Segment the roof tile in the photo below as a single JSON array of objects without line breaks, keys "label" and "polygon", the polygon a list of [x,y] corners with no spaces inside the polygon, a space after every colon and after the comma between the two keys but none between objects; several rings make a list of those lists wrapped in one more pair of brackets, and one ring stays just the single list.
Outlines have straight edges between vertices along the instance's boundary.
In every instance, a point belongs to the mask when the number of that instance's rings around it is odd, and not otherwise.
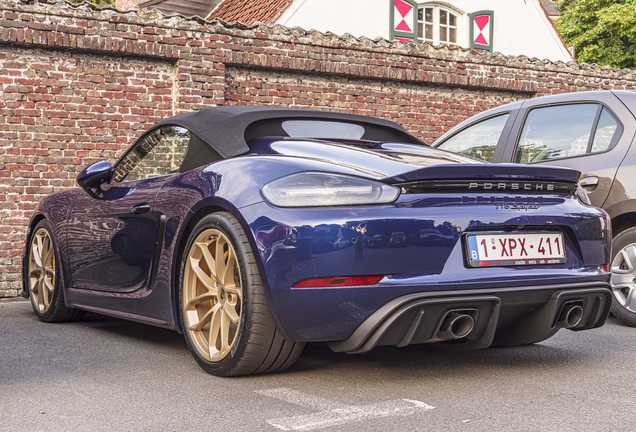
[{"label": "roof tile", "polygon": [[293,0],[225,0],[206,18],[210,20],[217,18],[221,19],[227,22],[240,22],[249,25],[259,22],[272,25],[291,4]]},{"label": "roof tile", "polygon": [[185,2],[178,0],[142,0],[139,6],[142,9],[151,10],[155,9],[165,14],[176,13],[180,14],[186,17],[198,16],[204,18],[223,0],[190,0]]},{"label": "roof tile", "polygon": [[556,6],[553,2],[552,0],[541,0],[541,5],[542,5],[549,16],[559,16],[560,14],[557,7]]}]

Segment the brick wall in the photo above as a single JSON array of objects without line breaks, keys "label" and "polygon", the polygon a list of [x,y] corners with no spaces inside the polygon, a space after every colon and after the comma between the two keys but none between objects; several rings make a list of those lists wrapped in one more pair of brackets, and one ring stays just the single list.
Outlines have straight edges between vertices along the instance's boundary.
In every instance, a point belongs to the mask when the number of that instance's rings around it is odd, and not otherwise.
[{"label": "brick wall", "polygon": [[379,116],[399,122],[417,136],[429,142],[461,120],[483,110],[515,100],[546,94],[591,89],[636,88],[635,72],[588,65],[567,64],[420,45],[346,37],[281,27],[226,25],[135,11],[122,13],[110,8],[98,9],[86,4],[15,2],[0,1],[0,267],[0,297],[16,296],[21,289],[20,268],[25,226],[36,203],[49,192],[71,187],[80,168],[100,159],[113,159],[150,125],[170,115],[214,105],[247,103],[319,108]]}]

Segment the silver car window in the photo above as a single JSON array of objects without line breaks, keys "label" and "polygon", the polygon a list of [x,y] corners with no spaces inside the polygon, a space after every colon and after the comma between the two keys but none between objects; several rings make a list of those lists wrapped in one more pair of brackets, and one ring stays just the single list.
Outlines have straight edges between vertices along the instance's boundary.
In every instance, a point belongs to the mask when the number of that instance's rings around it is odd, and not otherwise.
[{"label": "silver car window", "polygon": [[620,134],[620,125],[616,118],[611,114],[607,108],[603,108],[595,134],[591,149],[591,153],[606,151],[616,142]]},{"label": "silver car window", "polygon": [[572,157],[608,150],[618,139],[622,130],[620,124],[607,108],[595,103],[581,103],[575,104],[543,107],[530,110],[524,123],[520,138],[515,154],[514,162],[521,163],[526,163]]},{"label": "silver car window", "polygon": [[492,117],[472,125],[456,134],[437,147],[439,148],[462,154],[489,162],[492,162],[495,150],[500,137],[508,119],[510,113],[507,113],[496,117]]}]

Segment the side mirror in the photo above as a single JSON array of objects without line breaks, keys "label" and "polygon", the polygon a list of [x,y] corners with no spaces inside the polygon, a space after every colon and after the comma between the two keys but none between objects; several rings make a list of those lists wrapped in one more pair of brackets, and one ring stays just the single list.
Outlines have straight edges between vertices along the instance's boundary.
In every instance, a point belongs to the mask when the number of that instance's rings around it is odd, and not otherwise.
[{"label": "side mirror", "polygon": [[103,160],[95,163],[84,169],[78,176],[76,180],[80,187],[81,187],[90,195],[95,198],[99,194],[101,185],[108,182],[111,178],[113,171],[112,165],[107,160]]}]

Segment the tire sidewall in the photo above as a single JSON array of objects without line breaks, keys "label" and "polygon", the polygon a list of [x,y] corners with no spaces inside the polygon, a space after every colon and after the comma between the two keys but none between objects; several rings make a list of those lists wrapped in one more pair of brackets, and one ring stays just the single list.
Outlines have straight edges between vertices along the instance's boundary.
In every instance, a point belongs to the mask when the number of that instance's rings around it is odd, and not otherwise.
[{"label": "tire sidewall", "polygon": [[[614,237],[612,241],[612,258],[611,262],[613,262],[618,253],[626,247],[632,244],[636,244],[636,227],[631,227],[621,232]],[[612,303],[611,310],[613,315],[630,326],[636,326],[636,313],[629,311],[619,304],[613,293],[612,298]]]},{"label": "tire sidewall", "polygon": [[[246,273],[247,253],[240,240],[239,235],[229,219],[222,213],[214,213],[203,218],[191,232],[181,257],[180,264],[178,292],[178,303],[179,317],[184,336],[189,349],[197,362],[204,370],[218,376],[229,375],[237,364],[247,345],[247,330],[251,324],[251,296],[250,281]],[[196,238],[206,229],[217,229],[229,239],[237,257],[242,288],[241,318],[236,341],[229,354],[219,362],[211,362],[200,356],[190,337],[186,324],[184,315],[183,292],[183,280],[187,258]]]}]

